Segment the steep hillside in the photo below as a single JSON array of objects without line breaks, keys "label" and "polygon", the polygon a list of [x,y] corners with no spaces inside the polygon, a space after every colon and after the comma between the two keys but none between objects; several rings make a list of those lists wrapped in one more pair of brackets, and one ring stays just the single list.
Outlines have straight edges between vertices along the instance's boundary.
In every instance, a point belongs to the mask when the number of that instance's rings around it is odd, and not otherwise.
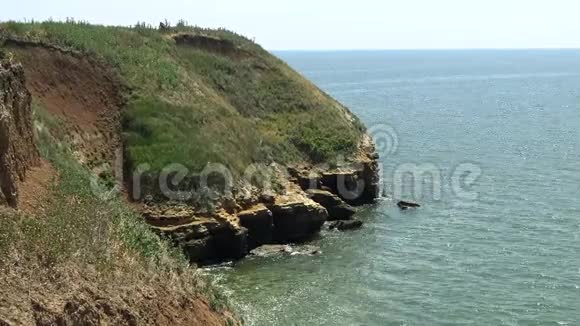
[{"label": "steep hillside", "polygon": [[62,121],[62,129],[58,131],[60,136],[64,137],[66,142],[72,144],[75,149],[75,157],[82,163],[92,168],[96,168],[103,163],[115,163],[117,151],[122,150],[121,141],[121,108],[124,104],[123,96],[124,88],[116,73],[112,69],[90,57],[74,51],[51,46],[38,46],[34,43],[7,43],[13,56],[23,64],[27,85],[35,100],[39,104],[54,118]]},{"label": "steep hillside", "polygon": [[[210,288],[195,270],[187,265],[180,254],[172,249],[149,229],[139,216],[130,210],[121,199],[104,200],[100,188],[91,184],[92,174],[81,164],[60,133],[60,123],[47,111],[37,106],[32,110],[30,91],[25,87],[24,67],[14,62],[12,55],[0,52],[0,199],[0,319],[0,325],[101,325],[105,324],[124,325],[152,324],[167,325],[233,325],[238,323],[221,296]],[[41,201],[40,206],[28,205],[33,201]]]},{"label": "steep hillside", "polygon": [[[251,40],[225,30],[211,30],[181,25],[173,27],[163,25],[159,29],[141,25],[132,28],[98,26],[75,22],[59,23],[50,22],[26,24],[9,22],[0,25],[0,44],[23,63],[28,86],[36,103],[59,123],[58,134],[65,143],[71,145],[74,157],[108,185],[123,184],[135,207],[158,233],[182,247],[193,262],[242,257],[251,249],[262,244],[304,240],[318,231],[336,208],[370,202],[378,196],[378,166],[373,144],[364,127],[350,111]],[[310,188],[320,189],[314,197],[305,192]]]},{"label": "steep hillside", "polygon": [[[6,47],[19,53],[19,49],[29,49],[29,45],[14,40],[37,41],[89,53],[117,67],[131,89],[131,96],[123,120],[127,152],[133,168],[142,163],[150,164],[155,171],[173,163],[179,163],[196,170],[201,170],[207,162],[221,162],[240,172],[253,161],[274,161],[286,163],[306,161],[319,162],[332,159],[338,154],[349,155],[355,151],[364,127],[346,109],[253,42],[231,32],[182,27],[160,31],[144,27],[128,28],[56,23],[28,24],[9,23],[1,25]],[[22,61],[35,60],[43,54],[23,55]]]}]

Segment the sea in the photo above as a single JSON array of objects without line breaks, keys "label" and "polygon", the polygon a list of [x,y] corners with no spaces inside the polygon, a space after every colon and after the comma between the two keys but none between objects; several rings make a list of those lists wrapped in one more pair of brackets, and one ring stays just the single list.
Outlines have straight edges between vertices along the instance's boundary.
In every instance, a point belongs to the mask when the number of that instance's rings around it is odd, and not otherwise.
[{"label": "sea", "polygon": [[[257,257],[206,269],[215,285],[221,288],[248,325],[580,325],[580,50],[438,50],[434,51],[375,51],[275,52],[278,56],[324,91],[341,102],[362,120],[376,140],[382,168],[382,198],[375,204],[361,207],[356,217],[365,223],[362,229],[348,232],[324,231],[308,245],[320,246],[321,255],[290,255],[261,258]],[[417,201],[421,208],[401,211],[395,203],[401,199]]]}]

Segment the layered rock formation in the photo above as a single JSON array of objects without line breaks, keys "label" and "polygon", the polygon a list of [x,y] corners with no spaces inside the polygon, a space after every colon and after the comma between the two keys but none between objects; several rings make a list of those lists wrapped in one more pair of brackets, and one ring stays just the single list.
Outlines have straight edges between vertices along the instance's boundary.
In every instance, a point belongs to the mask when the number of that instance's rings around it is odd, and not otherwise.
[{"label": "layered rock formation", "polygon": [[[165,209],[147,208],[142,214],[159,234],[170,239],[178,246],[182,248],[189,259],[193,262],[205,264],[227,259],[240,259],[254,249],[264,245],[293,243],[307,240],[318,233],[326,221],[348,221],[335,227],[341,230],[360,227],[363,222],[351,220],[357,209],[347,203],[359,204],[370,202],[378,197],[376,156],[370,154],[360,169],[353,169],[348,172],[343,171],[309,173],[307,177],[303,177],[307,171],[293,169],[292,173],[295,177],[285,181],[285,188],[283,192],[272,194],[268,193],[256,194],[230,205],[225,205],[212,214],[197,214],[194,208],[184,206],[180,208],[168,203]],[[341,182],[345,184],[348,190],[359,195],[357,198],[342,194]],[[350,188],[354,183],[358,188]]]},{"label": "layered rock formation", "polygon": [[327,209],[329,216],[328,221],[340,220],[349,220],[356,213],[356,209],[342,200],[336,195],[330,192],[325,190],[315,189],[310,189],[306,191],[306,192],[313,200],[321,205]]},{"label": "layered rock formation", "polygon": [[223,212],[210,217],[196,217],[192,216],[189,223],[174,226],[158,227],[154,227],[154,230],[163,237],[167,237],[176,245],[182,248],[187,257],[193,262],[204,263],[210,263],[216,261],[228,259],[238,259],[243,257],[249,252],[248,243],[248,230],[233,223],[224,217]]},{"label": "layered rock formation", "polygon": [[29,168],[39,163],[39,154],[35,144],[31,105],[31,96],[25,85],[24,71],[21,65],[13,63],[9,60],[0,58],[0,203],[14,207],[18,204],[18,182],[23,181]]},{"label": "layered rock formation", "polygon": [[272,243],[274,231],[274,222],[273,213],[264,204],[260,203],[249,209],[242,211],[237,214],[241,226],[249,230],[248,237],[248,247],[252,249],[257,247],[263,244]]},{"label": "layered rock formation", "polygon": [[359,146],[359,151],[351,161],[342,163],[339,167],[332,169],[319,169],[306,165],[293,166],[289,168],[289,172],[294,181],[304,190],[317,189],[321,189],[326,190],[340,197],[342,200],[351,205],[359,205],[371,203],[378,198],[380,189],[379,166],[378,161],[379,157],[375,150],[371,137],[365,134]]},{"label": "layered rock formation", "polygon": [[328,213],[326,209],[319,204],[307,197],[303,192],[296,191],[286,195],[277,197],[274,203],[269,206],[273,214],[274,228],[273,238],[277,243],[282,243],[305,240],[320,231],[321,227],[328,218]]},{"label": "layered rock formation", "polygon": [[148,209],[143,211],[143,215],[159,234],[172,240],[177,246],[181,247],[192,262],[205,264],[227,259],[236,259],[244,257],[254,249],[264,245],[275,245],[302,242],[311,238],[319,232],[326,221],[340,221],[330,225],[340,230],[359,228],[363,223],[352,219],[357,210],[352,206],[373,202],[378,196],[378,162],[371,139],[366,137],[360,151],[354,160],[339,168],[330,171],[318,170],[305,166],[289,168],[290,178],[285,177],[281,167],[275,164],[270,167],[278,178],[284,189],[277,193],[262,192],[254,187],[241,198],[225,200],[217,211],[211,214],[200,214],[191,206],[176,207],[175,204],[166,204],[164,209]]},{"label": "layered rock formation", "polygon": [[253,249],[266,244],[280,244],[303,241],[319,232],[328,217],[328,213],[325,208],[311,199],[295,185],[289,184],[289,191],[282,195],[278,195],[266,203],[258,203],[245,210],[234,213],[229,213],[223,209],[213,213],[201,216],[188,209],[174,210],[162,210],[148,209],[144,214],[148,221],[157,233],[168,238],[176,245],[182,248],[189,259],[193,262],[204,264],[227,259],[238,259],[244,257]]},{"label": "layered rock formation", "polygon": [[231,41],[222,39],[221,38],[204,35],[195,35],[187,33],[182,33],[172,36],[177,45],[184,46],[189,46],[201,49],[210,52],[222,55],[233,57],[242,57],[247,55],[241,50],[237,48],[235,44]]}]

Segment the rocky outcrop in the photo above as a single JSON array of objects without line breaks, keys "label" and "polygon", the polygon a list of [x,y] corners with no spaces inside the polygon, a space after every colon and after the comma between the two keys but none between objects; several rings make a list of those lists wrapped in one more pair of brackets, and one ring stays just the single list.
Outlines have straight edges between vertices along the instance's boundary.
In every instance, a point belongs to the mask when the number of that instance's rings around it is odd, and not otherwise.
[{"label": "rocky outcrop", "polygon": [[286,193],[282,195],[278,194],[273,196],[264,203],[257,203],[245,210],[234,213],[229,213],[223,209],[215,213],[202,216],[196,216],[192,208],[164,206],[149,206],[141,209],[144,216],[155,231],[163,237],[170,239],[175,245],[181,247],[192,262],[203,264],[212,263],[223,260],[242,258],[255,248],[265,245],[283,244],[307,240],[319,232],[328,218],[328,213],[325,208],[308,197],[303,191],[293,184],[289,184]]},{"label": "rocky outcrop", "polygon": [[373,162],[368,162],[364,164],[358,164],[355,167],[351,166],[325,171],[313,171],[308,168],[303,168],[303,170],[291,169],[290,171],[294,178],[293,179],[303,190],[307,191],[311,189],[322,189],[337,195],[342,200],[351,205],[359,205],[373,202],[378,196],[378,182],[375,177],[375,170]]},{"label": "rocky outcrop", "polygon": [[[378,164],[371,141],[356,155],[356,162],[351,162],[331,171],[319,171],[306,166],[290,168],[290,180],[278,165],[271,165],[272,173],[277,179],[276,184],[283,185],[283,190],[264,192],[260,193],[260,189],[248,186],[239,191],[227,202],[220,202],[221,213],[203,217],[196,216],[195,208],[186,205],[178,206],[168,203],[161,209],[147,209],[142,212],[149,223],[161,234],[171,239],[174,243],[182,248],[191,261],[202,264],[221,260],[242,258],[253,250],[262,246],[281,245],[309,240],[319,232],[326,221],[340,221],[329,226],[340,231],[361,228],[363,222],[352,219],[357,210],[351,205],[371,202],[378,197]],[[271,249],[275,251],[283,247],[262,247],[267,251]]]},{"label": "rocky outcrop", "polygon": [[352,218],[356,210],[351,204],[357,205],[374,201],[378,196],[378,162],[370,137],[363,145],[352,161],[332,170],[317,170],[306,165],[289,168],[290,178],[283,172],[281,167],[275,164],[269,166],[277,184],[283,186],[283,190],[271,191],[264,191],[252,186],[239,187],[232,198],[218,203],[220,212],[202,217],[197,216],[196,209],[185,204],[168,203],[164,205],[157,203],[158,208],[153,209],[150,207],[142,212],[147,221],[162,235],[169,238],[177,245],[181,247],[192,262],[204,264],[225,260],[242,258],[248,254],[262,256],[268,256],[271,252],[295,254],[286,250],[286,244],[306,241],[317,235],[326,221],[338,221],[330,224],[330,228],[342,231],[360,228],[363,222]]},{"label": "rocky outcrop", "polygon": [[330,192],[325,190],[315,189],[310,189],[306,191],[306,192],[310,198],[321,205],[327,209],[329,216],[328,221],[341,220],[347,220],[351,219],[356,212],[355,208],[349,205],[342,200],[336,195]]},{"label": "rocky outcrop", "polygon": [[321,189],[331,192],[350,205],[360,205],[374,202],[380,195],[380,184],[378,156],[371,138],[365,134],[359,147],[359,151],[351,161],[343,163],[339,167],[332,169],[317,169],[306,165],[289,167],[289,173],[293,181],[306,191],[310,189]]},{"label": "rocky outcrop", "polygon": [[203,50],[235,59],[239,59],[249,56],[246,52],[236,46],[232,41],[216,37],[204,35],[184,33],[180,33],[173,36],[173,38],[177,45],[182,46],[188,46]]},{"label": "rocky outcrop", "polygon": [[238,259],[244,257],[248,252],[247,242],[248,236],[248,229],[240,227],[221,217],[195,217],[192,222],[182,225],[167,227],[154,227],[153,229],[162,237],[169,238],[176,246],[181,247],[190,261],[200,263],[210,263],[222,260],[231,259]]},{"label": "rocky outcrop", "polygon": [[333,230],[336,229],[340,231],[352,230],[361,228],[363,226],[363,222],[359,220],[352,220],[350,221],[338,221],[334,222],[329,225],[329,230]]},{"label": "rocky outcrop", "polygon": [[327,218],[328,214],[322,206],[314,203],[294,202],[277,204],[272,207],[272,211],[274,215],[274,232],[273,236],[275,241],[282,242],[302,241],[319,232]]},{"label": "rocky outcrop", "polygon": [[31,96],[25,85],[24,71],[21,65],[12,63],[11,61],[0,57],[0,204],[16,207],[18,203],[18,182],[23,181],[29,168],[39,164],[39,154],[35,144],[31,105]]},{"label": "rocky outcrop", "polygon": [[241,226],[248,229],[248,246],[250,250],[264,244],[272,243],[274,228],[274,221],[272,212],[263,204],[259,204],[249,209],[241,212],[237,214]]},{"label": "rocky outcrop", "polygon": [[[242,187],[243,191],[237,191],[230,204],[221,203],[218,214],[197,216],[196,209],[185,204],[168,203],[162,204],[142,210],[144,217],[156,230],[182,248],[191,261],[202,264],[221,260],[242,258],[253,250],[262,246],[281,245],[306,241],[317,235],[326,221],[345,221],[330,226],[340,230],[347,230],[361,227],[363,222],[351,220],[357,210],[348,203],[358,204],[374,200],[379,194],[372,189],[377,186],[378,173],[373,167],[376,163],[376,156],[370,154],[362,157],[367,158],[366,165],[364,159],[359,159],[359,164],[350,164],[334,171],[317,171],[306,167],[290,169],[290,180],[277,165],[270,166],[277,180],[276,184],[283,185],[283,190],[264,192],[260,193],[260,189],[253,187]],[[275,251],[282,247],[263,247],[266,251],[271,248]],[[349,197],[349,191],[353,191],[357,196]]]},{"label": "rocky outcrop", "polygon": [[379,193],[378,180],[375,180],[375,168],[373,162],[368,162],[359,169],[326,172],[322,174],[321,181],[322,186],[330,189],[346,202],[352,205],[360,205],[374,202],[378,197]]},{"label": "rocky outcrop", "polygon": [[324,207],[307,197],[305,193],[298,189],[284,195],[276,197],[275,202],[267,207],[272,211],[274,226],[273,240],[279,243],[283,243],[304,240],[318,233],[324,223],[328,218],[328,212]]},{"label": "rocky outcrop", "polygon": [[226,40],[211,36],[200,35],[181,33],[173,36],[173,38],[178,45],[186,45],[199,48],[201,49],[222,52],[227,52],[235,50],[235,46],[232,41]]},{"label": "rocky outcrop", "polygon": [[364,203],[374,202],[380,195],[380,176],[379,155],[376,151],[376,148],[372,138],[368,135],[365,135],[362,140],[360,146],[357,160],[361,167],[359,170],[358,175],[364,182],[364,189],[362,194],[358,199],[359,202]]}]

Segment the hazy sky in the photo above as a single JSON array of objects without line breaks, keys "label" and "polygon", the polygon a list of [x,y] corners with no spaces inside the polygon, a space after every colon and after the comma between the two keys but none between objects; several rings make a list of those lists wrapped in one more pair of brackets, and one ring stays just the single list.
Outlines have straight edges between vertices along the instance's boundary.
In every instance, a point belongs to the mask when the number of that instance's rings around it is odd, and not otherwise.
[{"label": "hazy sky", "polygon": [[4,0],[0,8],[0,20],[39,19],[72,17],[102,24],[129,25],[141,20],[156,24],[163,19],[174,21],[182,18],[193,24],[208,27],[225,27],[253,38],[269,50],[292,49],[412,49],[459,48],[580,48],[580,0],[361,0],[351,1],[329,0],[300,0],[286,1],[264,0],[208,0],[198,1],[176,0],[87,0]]}]

